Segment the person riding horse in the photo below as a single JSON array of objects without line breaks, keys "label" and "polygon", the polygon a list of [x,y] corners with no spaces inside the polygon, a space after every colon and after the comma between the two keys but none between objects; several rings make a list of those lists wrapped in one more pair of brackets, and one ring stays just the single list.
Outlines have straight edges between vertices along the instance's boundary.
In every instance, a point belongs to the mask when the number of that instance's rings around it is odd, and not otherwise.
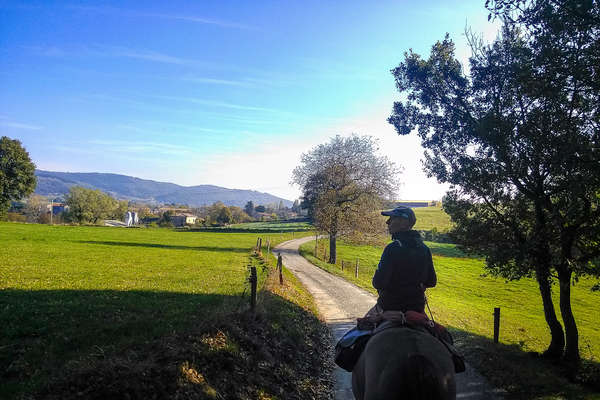
[{"label": "person riding horse", "polygon": [[423,242],[419,233],[412,229],[416,221],[416,216],[411,208],[400,206],[392,210],[380,212],[384,215],[389,217],[387,221],[388,229],[394,241],[387,245],[383,252],[377,269],[371,281],[379,296],[376,304],[366,315],[373,316],[388,311],[413,311],[424,313],[425,301],[425,289],[435,287],[437,280],[430,249]]},{"label": "person riding horse", "polygon": [[[430,250],[423,242],[418,232],[412,229],[417,219],[411,208],[401,206],[381,214],[389,217],[387,223],[393,242],[387,245],[383,252],[372,282],[379,295],[376,305],[362,318],[358,318],[358,331],[369,329],[368,340],[360,342],[363,349],[355,363],[351,365],[353,394],[357,400],[379,400],[397,398],[428,400],[456,400],[455,364],[450,345],[419,324],[426,320],[430,329],[440,325],[428,320],[424,312],[426,302],[425,289],[436,286],[437,280]],[[384,320],[390,321],[374,328],[367,326]],[[394,319],[402,320],[399,324]]]}]

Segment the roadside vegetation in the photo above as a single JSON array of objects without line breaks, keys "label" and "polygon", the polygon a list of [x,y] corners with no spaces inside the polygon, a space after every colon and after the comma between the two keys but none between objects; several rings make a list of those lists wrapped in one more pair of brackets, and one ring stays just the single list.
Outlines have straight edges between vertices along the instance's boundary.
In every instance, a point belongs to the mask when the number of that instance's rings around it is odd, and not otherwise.
[{"label": "roadside vegetation", "polygon": [[[435,320],[449,327],[458,340],[459,347],[467,356],[467,361],[487,376],[494,385],[507,389],[514,398],[535,398],[544,399],[567,398],[600,398],[592,394],[594,389],[599,390],[600,333],[597,329],[599,322],[597,312],[600,301],[600,293],[591,291],[594,281],[590,279],[581,279],[573,289],[573,308],[579,322],[584,367],[573,380],[586,383],[592,390],[586,389],[569,381],[567,372],[534,355],[544,350],[548,344],[549,337],[535,280],[527,279],[507,283],[502,279],[484,276],[483,261],[465,256],[454,244],[425,242],[431,249],[438,278],[438,285],[427,292],[429,301]],[[309,261],[376,294],[371,282],[384,246],[353,245],[342,241],[337,245],[339,264],[333,265],[324,261],[323,252],[328,252],[328,240],[319,240],[319,258],[314,258],[315,240],[301,246],[300,251]],[[493,344],[493,311],[495,307],[501,307],[500,344]],[[359,264],[359,275],[355,277],[356,260]],[[340,270],[342,259],[345,265],[344,271]]]},{"label": "roadside vegetation", "polygon": [[[304,288],[287,273],[284,287],[272,283],[268,275],[275,261],[252,253],[258,235],[246,233],[185,232],[166,229],[133,229],[0,223],[0,242],[4,243],[0,260],[0,398],[152,398],[249,399],[326,398],[331,388],[329,353],[322,351],[330,340],[326,329],[314,314],[315,306]],[[257,266],[260,292],[256,314],[248,312],[248,265]],[[291,233],[260,234],[273,245],[291,238]]]}]

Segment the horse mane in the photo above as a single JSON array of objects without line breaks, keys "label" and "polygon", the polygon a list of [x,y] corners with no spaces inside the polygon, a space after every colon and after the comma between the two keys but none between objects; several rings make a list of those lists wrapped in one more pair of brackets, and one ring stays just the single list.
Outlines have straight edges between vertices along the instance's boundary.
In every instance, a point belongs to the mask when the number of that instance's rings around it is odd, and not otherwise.
[{"label": "horse mane", "polygon": [[403,368],[401,378],[404,383],[404,387],[402,398],[418,400],[442,400],[446,398],[447,388],[445,383],[440,378],[443,374],[441,370],[427,358],[420,354],[410,354],[406,364],[409,368]]}]

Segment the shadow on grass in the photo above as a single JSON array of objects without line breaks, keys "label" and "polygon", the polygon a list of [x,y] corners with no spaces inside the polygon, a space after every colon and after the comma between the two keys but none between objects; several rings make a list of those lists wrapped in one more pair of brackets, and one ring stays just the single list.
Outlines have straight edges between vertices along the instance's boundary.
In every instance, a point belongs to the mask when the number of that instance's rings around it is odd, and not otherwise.
[{"label": "shadow on grass", "polygon": [[250,249],[246,248],[225,247],[207,246],[192,246],[174,245],[151,243],[128,242],[112,241],[76,241],[79,243],[103,245],[116,246],[134,247],[157,248],[163,249],[184,250],[206,251],[219,252],[227,252],[248,253]]},{"label": "shadow on grass", "polygon": [[548,399],[562,398],[575,399],[589,399],[600,390],[600,363],[589,361],[584,362],[581,369],[577,375],[573,375],[573,370],[556,362],[545,358],[536,353],[525,351],[518,344],[510,345],[499,343],[494,343],[491,339],[462,330],[449,327],[454,337],[456,346],[466,358],[467,362],[476,370],[487,378],[493,386],[507,390],[506,399],[527,399],[531,398]]},{"label": "shadow on grass", "polygon": [[294,304],[276,295],[261,292],[257,314],[248,312],[247,297],[185,294],[165,292],[142,292],[53,290],[41,291],[3,290],[0,295],[0,398],[88,399],[209,398],[241,399],[259,398],[262,392],[270,397],[288,393],[294,398],[324,398],[317,390],[326,391],[323,352],[317,354],[313,351],[324,346],[317,332],[323,332],[323,326],[315,316]]},{"label": "shadow on grass", "polygon": [[52,373],[62,368],[68,361],[88,356],[101,358],[110,353],[117,353],[123,348],[148,341],[165,334],[191,325],[207,312],[213,312],[229,298],[229,303],[234,303],[242,298],[210,294],[188,294],[167,292],[98,290],[56,290],[30,291],[7,289],[0,291],[0,398],[9,398],[19,392],[30,389]]}]

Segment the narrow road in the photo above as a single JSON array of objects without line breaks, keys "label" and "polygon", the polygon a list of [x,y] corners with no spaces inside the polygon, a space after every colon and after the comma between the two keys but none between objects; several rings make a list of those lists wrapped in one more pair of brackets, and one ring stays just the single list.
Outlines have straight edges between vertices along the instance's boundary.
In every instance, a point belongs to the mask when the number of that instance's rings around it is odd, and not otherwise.
[{"label": "narrow road", "polygon": [[[299,245],[315,239],[311,236],[282,243],[271,251],[276,255],[281,253],[284,266],[296,275],[314,297],[320,313],[333,334],[333,346],[344,333],[355,325],[356,317],[361,317],[376,303],[376,297],[368,292],[341,278],[325,271],[315,266],[298,254]],[[501,400],[501,390],[493,389],[486,380],[472,368],[468,364],[465,373],[457,374],[457,399],[478,400]],[[351,374],[337,366],[334,372],[336,381],[335,388],[335,400],[354,400],[351,387]]]}]

